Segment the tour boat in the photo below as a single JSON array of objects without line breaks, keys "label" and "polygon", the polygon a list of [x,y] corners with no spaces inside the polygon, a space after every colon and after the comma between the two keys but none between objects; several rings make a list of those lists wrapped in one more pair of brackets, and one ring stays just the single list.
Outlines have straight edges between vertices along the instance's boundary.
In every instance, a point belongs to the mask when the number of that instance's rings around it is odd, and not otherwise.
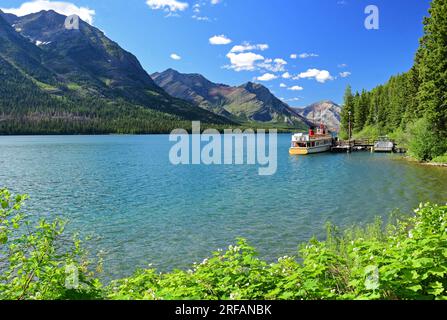
[{"label": "tour boat", "polygon": [[300,133],[294,134],[292,137],[292,145],[289,151],[290,155],[305,155],[325,152],[330,151],[333,144],[333,137],[328,131],[325,125],[321,124],[316,130],[312,128],[310,129],[308,134]]}]

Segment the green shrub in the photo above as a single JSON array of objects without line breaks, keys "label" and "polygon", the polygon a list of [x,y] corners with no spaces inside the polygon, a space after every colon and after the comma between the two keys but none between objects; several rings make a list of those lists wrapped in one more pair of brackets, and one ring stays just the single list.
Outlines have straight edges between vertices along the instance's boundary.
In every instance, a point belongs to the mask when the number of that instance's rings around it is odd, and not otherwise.
[{"label": "green shrub", "polygon": [[393,132],[388,135],[390,139],[394,140],[399,147],[408,148],[410,142],[411,136],[407,129],[406,131],[400,127]]},{"label": "green shrub", "polygon": [[83,259],[83,253],[80,240],[76,239],[72,241],[62,238],[64,230],[64,222],[57,220],[53,222],[42,220],[33,227],[31,219],[20,211],[26,196],[19,196],[13,197],[6,189],[0,189],[0,300],[21,300],[30,299],[34,300],[45,299],[77,299],[98,298],[100,293],[100,286],[99,281],[91,278],[87,270],[87,260]]},{"label": "green shrub", "polygon": [[356,139],[367,139],[376,140],[379,138],[380,134],[380,130],[375,126],[366,126],[359,132],[357,132],[353,134],[353,138]]},{"label": "green shrub", "polygon": [[447,153],[441,156],[436,157],[432,159],[432,162],[437,163],[442,163],[447,164]]},{"label": "green shrub", "polygon": [[446,137],[441,137],[437,135],[433,128],[430,124],[425,118],[421,118],[408,127],[410,135],[409,147],[409,151],[410,155],[421,161],[430,161],[438,156],[442,155],[446,152],[447,146],[447,141]]}]

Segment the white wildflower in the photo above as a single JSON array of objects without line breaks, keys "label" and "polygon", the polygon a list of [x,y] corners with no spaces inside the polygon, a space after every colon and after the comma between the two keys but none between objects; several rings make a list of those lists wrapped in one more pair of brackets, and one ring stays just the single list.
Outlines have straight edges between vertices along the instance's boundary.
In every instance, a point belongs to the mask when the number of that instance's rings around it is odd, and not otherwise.
[{"label": "white wildflower", "polygon": [[240,295],[237,293],[231,293],[230,296],[230,300],[238,300]]}]

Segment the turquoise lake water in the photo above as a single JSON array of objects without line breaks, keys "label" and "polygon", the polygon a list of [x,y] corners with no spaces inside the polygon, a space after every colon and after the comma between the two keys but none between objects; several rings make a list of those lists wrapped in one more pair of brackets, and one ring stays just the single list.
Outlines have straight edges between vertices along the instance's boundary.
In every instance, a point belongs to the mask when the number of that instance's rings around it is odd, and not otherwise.
[{"label": "turquoise lake water", "polygon": [[237,237],[244,237],[259,249],[261,256],[270,259],[296,254],[299,244],[314,235],[324,237],[324,224],[328,220],[342,226],[373,221],[375,216],[384,215],[397,207],[407,212],[423,201],[447,202],[447,170],[408,163],[393,155],[364,153],[344,154],[323,154],[304,157],[289,157],[290,135],[279,135],[278,172],[273,176],[259,176],[257,166],[172,166],[169,161],[169,151],[172,145],[167,136],[66,136],[0,137],[0,187],[7,187],[15,193],[26,193],[31,195],[25,210],[36,215],[51,217],[61,216],[70,219],[69,230],[80,230],[82,234],[93,236],[89,244],[94,252],[105,251],[104,277],[115,277],[129,275],[137,268],[152,264],[161,270],[187,268],[209,256],[212,251],[232,245]]}]

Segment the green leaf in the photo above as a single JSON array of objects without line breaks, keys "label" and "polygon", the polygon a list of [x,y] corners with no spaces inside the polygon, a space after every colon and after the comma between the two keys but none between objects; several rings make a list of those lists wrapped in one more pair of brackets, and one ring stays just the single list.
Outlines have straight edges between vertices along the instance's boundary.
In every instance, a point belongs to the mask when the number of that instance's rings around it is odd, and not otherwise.
[{"label": "green leaf", "polygon": [[6,244],[8,240],[8,236],[7,236],[6,232],[0,232],[0,244]]},{"label": "green leaf", "polygon": [[430,289],[426,291],[429,292],[427,293],[434,295],[434,296],[438,296],[442,294],[445,290],[442,283],[437,281],[430,284]]},{"label": "green leaf", "polygon": [[421,285],[415,285],[413,286],[407,287],[408,290],[415,292],[421,291],[423,289]]},{"label": "green leaf", "polygon": [[414,268],[418,268],[429,265],[432,265],[434,262],[432,258],[420,258],[412,261],[414,262],[412,263]]},{"label": "green leaf", "polygon": [[427,273],[433,275],[437,276],[442,277],[447,273],[447,268],[442,266],[441,266],[429,270]]}]

